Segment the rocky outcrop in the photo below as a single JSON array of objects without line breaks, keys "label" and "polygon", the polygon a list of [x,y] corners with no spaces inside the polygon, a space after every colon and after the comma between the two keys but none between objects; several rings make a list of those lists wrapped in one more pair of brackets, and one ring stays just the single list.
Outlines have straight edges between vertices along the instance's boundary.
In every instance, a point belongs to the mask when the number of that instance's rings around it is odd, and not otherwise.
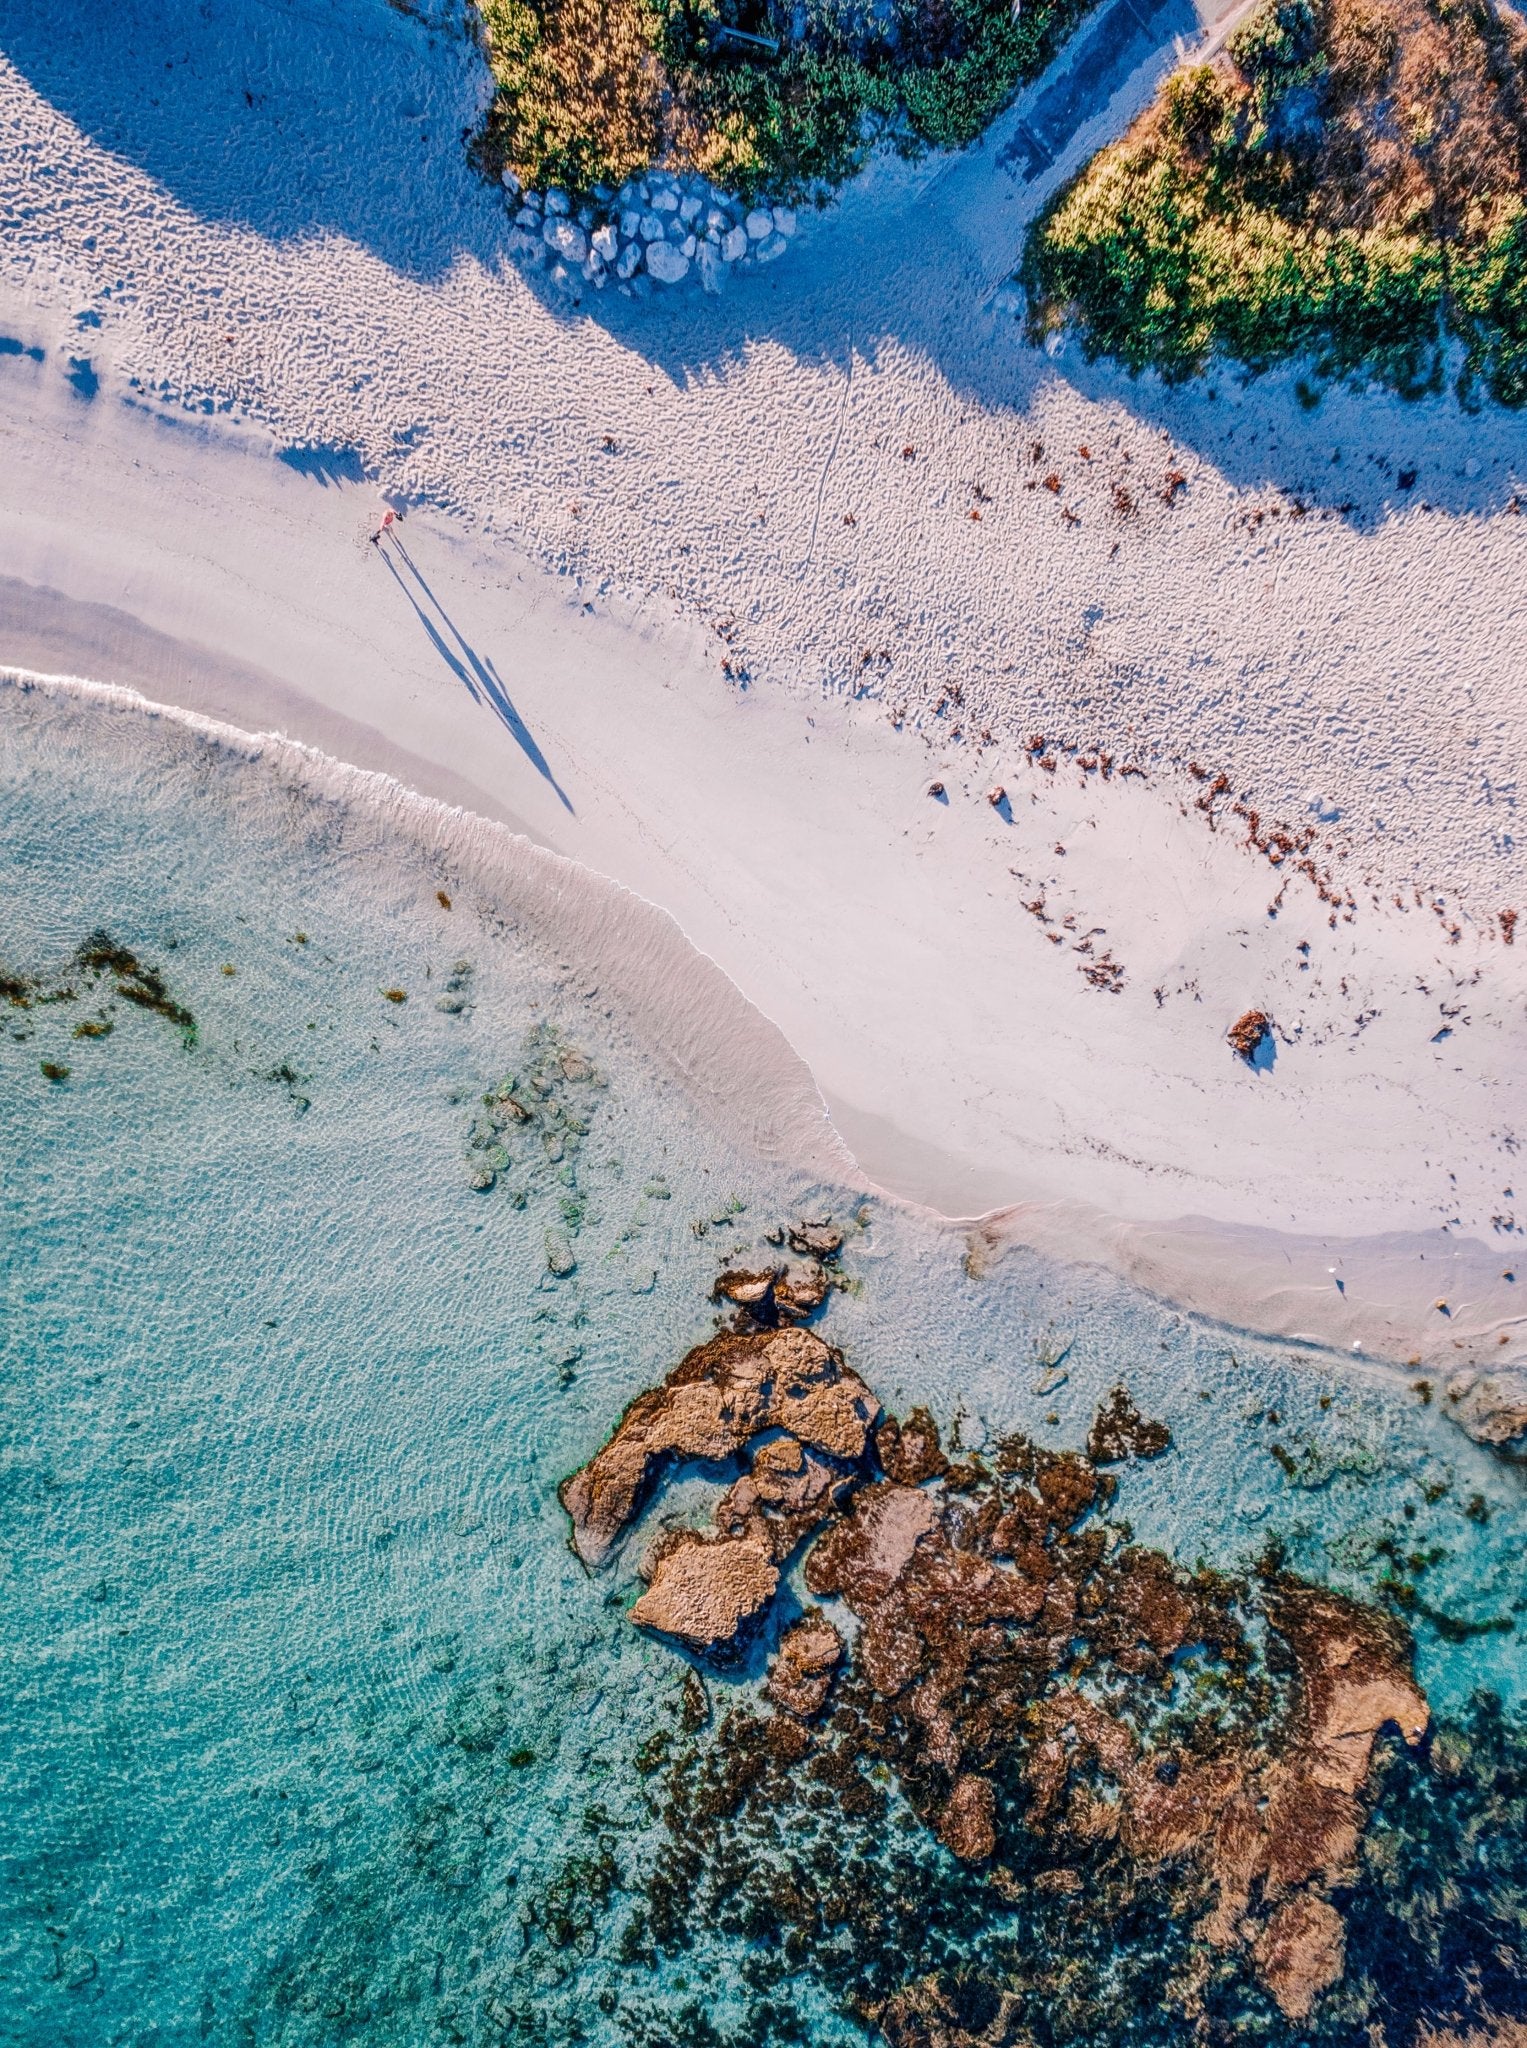
[{"label": "rocky outcrop", "polygon": [[1124,1386],[1114,1388],[1107,1406],[1099,1410],[1088,1436],[1087,1455],[1098,1466],[1136,1459],[1150,1459],[1163,1455],[1171,1446],[1171,1433],[1163,1423],[1143,1419]]},{"label": "rocky outcrop", "polygon": [[677,1638],[701,1650],[734,1641],[740,1629],[767,1605],[778,1586],[779,1571],[766,1549],[748,1538],[707,1540],[689,1531],[659,1548],[649,1565],[651,1583],[631,1609],[631,1621]]},{"label": "rocky outcrop", "polygon": [[776,1332],[724,1333],[691,1351],[660,1388],[638,1397],[603,1450],[562,1486],[560,1497],[572,1521],[574,1549],[588,1566],[603,1564],[631,1522],[662,1467],[677,1458],[732,1460],[762,1435],[786,1431],[800,1444],[849,1466],[863,1458],[880,1405],[861,1380],[845,1368],[840,1355],[808,1330],[790,1327]]},{"label": "rocky outcrop", "polygon": [[1247,1064],[1255,1063],[1265,1044],[1272,1036],[1273,1026],[1271,1017],[1265,1011],[1254,1009],[1245,1012],[1230,1026],[1226,1034],[1227,1042],[1234,1053]]},{"label": "rocky outcrop", "polygon": [[1008,1993],[998,1993],[978,1977],[953,1978],[933,1976],[905,1988],[880,2008],[874,2019],[890,2048],[1020,2048],[1028,2036],[1014,2031],[1020,2003]]},{"label": "rocky outcrop", "polygon": [[1449,1381],[1446,1392],[1446,1413],[1470,1438],[1512,1462],[1527,1462],[1527,1371],[1509,1368],[1501,1370],[1458,1374]]},{"label": "rocky outcrop", "polygon": [[[632,1619],[718,1654],[763,1626],[783,1565],[805,1545],[803,1579],[815,1599],[842,1602],[858,1626],[847,1636],[815,1609],[783,1631],[762,1692],[766,1717],[727,1717],[695,1815],[736,1814],[748,1801],[841,1798],[845,1813],[871,1812],[888,1769],[913,1812],[961,1866],[986,1866],[1002,1897],[1041,1844],[1035,1888],[1057,1895],[1090,1887],[1106,1868],[1124,1897],[1147,1871],[1176,1888],[1201,1949],[1238,1952],[1289,2021],[1302,2022],[1344,1969],[1345,1925],[1332,1895],[1353,1884],[1381,1730],[1418,1743],[1428,1706],[1411,1673],[1409,1637],[1389,1617],[1269,1567],[1255,1583],[1184,1570],[1100,1519],[1119,1483],[1099,1466],[1165,1456],[1172,1439],[1117,1387],[1092,1422],[1086,1457],[1008,1438],[987,1458],[950,1459],[931,1415],[882,1416],[872,1394],[815,1332],[788,1326],[726,1332],[691,1353],[662,1386],[634,1403],[604,1450],[563,1488],[580,1554],[596,1563],[629,1524],[664,1457],[702,1456],[736,1463],[707,1533],[671,1533],[658,1545]],[[983,2042],[1006,1994],[975,1982],[920,1981],[880,2007],[880,2027],[890,2042]],[[756,1314],[776,1286],[774,1275],[728,1275],[734,1307]]]},{"label": "rocky outcrop", "polygon": [[844,1650],[843,1640],[836,1628],[816,1611],[809,1612],[782,1636],[764,1689],[768,1698],[787,1712],[801,1718],[810,1718],[820,1711],[825,1703]]},{"label": "rocky outcrop", "polygon": [[782,1321],[807,1321],[824,1305],[832,1283],[821,1263],[792,1266],[783,1263],[764,1269],[727,1269],[717,1277],[713,1298],[727,1300],[746,1311],[749,1323],[770,1328]]},{"label": "rocky outcrop", "polygon": [[1303,1892],[1275,1911],[1256,1939],[1253,1952],[1259,1974],[1287,2019],[1298,2022],[1309,2017],[1317,1997],[1340,1979],[1344,1968],[1345,1928],[1340,1913],[1326,1900]]}]

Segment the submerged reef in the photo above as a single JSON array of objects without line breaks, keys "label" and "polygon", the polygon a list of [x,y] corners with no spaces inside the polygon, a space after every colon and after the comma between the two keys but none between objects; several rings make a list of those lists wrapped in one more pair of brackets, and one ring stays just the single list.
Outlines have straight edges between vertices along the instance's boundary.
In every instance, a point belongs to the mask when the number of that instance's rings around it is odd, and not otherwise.
[{"label": "submerged reef", "polygon": [[[606,1081],[583,1052],[564,1040],[554,1024],[541,1023],[526,1036],[518,1065],[482,1095],[480,1107],[467,1131],[465,1146],[469,1186],[480,1192],[490,1192],[513,1167],[519,1169],[519,1179],[506,1184],[515,1206],[524,1206],[530,1181],[551,1176],[570,1191],[564,1205],[565,1230],[549,1234],[547,1248],[548,1269],[563,1277],[575,1267],[570,1241],[582,1219],[577,1197],[577,1161]],[[471,962],[457,962],[440,1005],[464,1006],[460,992],[469,982]]]},{"label": "submerged reef", "polygon": [[[744,2032],[724,2034],[689,2011],[696,2039],[759,2043],[813,2038],[779,2008],[780,1975],[814,1977],[845,2017],[897,2048],[1183,2039],[1418,2043],[1444,2024],[1527,2008],[1527,1987],[1498,1936],[1521,1910],[1513,1882],[1496,1885],[1490,1914],[1449,1918],[1457,1876],[1430,1875],[1431,1919],[1385,1879],[1442,1837],[1430,1810],[1467,1776],[1477,1750],[1455,1729],[1435,1741],[1401,1621],[1286,1570],[1274,1547],[1250,1573],[1191,1568],[1137,1542],[1114,1512],[1122,1468],[1171,1453],[1171,1434],[1118,1387],[1096,1415],[1085,1452],[1045,1450],[1015,1432],[982,1457],[952,1455],[926,1410],[897,1419],[817,1331],[779,1322],[755,1275],[733,1272],[716,1289],[737,1315],[630,1406],[602,1450],[562,1485],[576,1552],[592,1570],[609,1563],[669,1469],[700,1459],[726,1476],[707,1528],[666,1528],[639,1562],[647,1585],[629,1615],[689,1661],[682,1741],[663,1735],[642,1758],[663,1836],[630,1882],[639,1902],[620,1935],[624,1962],[649,1965],[730,1938],[758,2005]],[[1516,1761],[1471,1789],[1519,1811],[1527,1785],[1522,1735],[1482,1701],[1474,1718]],[[662,2026],[632,2006],[623,2038],[656,2042]],[[736,1702],[712,1721],[702,1674]]]}]

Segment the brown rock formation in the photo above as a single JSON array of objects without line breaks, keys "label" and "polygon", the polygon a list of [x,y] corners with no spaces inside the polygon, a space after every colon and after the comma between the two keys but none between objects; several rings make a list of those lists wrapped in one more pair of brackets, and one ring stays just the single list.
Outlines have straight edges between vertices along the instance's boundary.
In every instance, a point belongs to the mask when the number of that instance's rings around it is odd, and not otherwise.
[{"label": "brown rock formation", "polygon": [[638,1397],[627,1410],[613,1436],[595,1458],[564,1482],[560,1497],[572,1520],[574,1548],[590,1567],[603,1563],[629,1524],[662,1466],[675,1458],[730,1459],[763,1433],[782,1428],[806,1445],[850,1464],[862,1459],[880,1406],[859,1378],[844,1368],[840,1355],[807,1330],[793,1328],[772,1332],[724,1333],[691,1351],[660,1387]]},{"label": "brown rock formation", "polygon": [[1163,1455],[1171,1446],[1171,1433],[1163,1423],[1143,1419],[1124,1386],[1113,1389],[1108,1406],[1098,1411],[1087,1440],[1088,1456],[1096,1466],[1120,1462],[1133,1458],[1148,1459]]},{"label": "brown rock formation", "polygon": [[1255,1941],[1254,1956],[1259,1974],[1287,2019],[1300,2022],[1308,2017],[1319,1994],[1340,1980],[1344,1964],[1345,1927],[1339,1912],[1325,1900],[1302,1892],[1275,1912]]},{"label": "brown rock formation", "polygon": [[825,1221],[802,1221],[790,1227],[788,1237],[790,1248],[800,1256],[826,1261],[836,1258],[843,1242],[842,1234]]},{"label": "brown rock formation", "polygon": [[[1328,1894],[1351,1880],[1367,1811],[1364,1798],[1380,1730],[1392,1726],[1414,1745],[1428,1721],[1403,1630],[1383,1615],[1281,1573],[1249,1582],[1184,1571],[1099,1520],[1117,1485],[1097,1464],[1163,1455],[1171,1439],[1118,1388],[1093,1421],[1088,1455],[1049,1452],[1015,1436],[991,1460],[949,1464],[931,1416],[881,1417],[873,1395],[818,1336],[796,1327],[724,1333],[691,1353],[660,1388],[634,1402],[606,1447],[562,1489],[581,1556],[598,1563],[628,1525],[665,1457],[735,1458],[743,1467],[717,1503],[712,1534],[684,1531],[661,1542],[632,1618],[704,1649],[726,1644],[768,1605],[783,1565],[808,1538],[803,1576],[816,1598],[841,1598],[860,1624],[851,1651],[825,1616],[811,1612],[783,1635],[765,1686],[771,1717],[731,1716],[738,1789],[708,1794],[715,1811],[734,1811],[755,1784],[788,1799],[793,1771],[858,1813],[881,1795],[860,1770],[871,1758],[889,1764],[912,1808],[955,1858],[980,1864],[1002,1846],[995,1783],[1011,1784],[1015,1759],[1027,1797],[1021,1820],[1050,1847],[1054,1890],[1103,1856],[1137,1870],[1189,1863],[1213,1897],[1198,1932],[1218,1948],[1247,1947],[1251,1965],[1288,2019],[1302,2021],[1343,1970],[1344,1925]],[[891,2043],[955,2044],[991,2040],[1002,1999],[966,2006],[964,1988],[925,1979],[882,2007],[879,2023]],[[1177,1662],[1187,1652],[1195,1689],[1219,1684],[1223,1712],[1195,1714],[1192,1691],[1177,1691],[1170,1739],[1155,1708],[1179,1686]],[[1292,1686],[1263,1657],[1249,1619],[1256,1610],[1292,1658]],[[736,1300],[760,1277],[731,1275]]]},{"label": "brown rock formation", "polygon": [[964,1773],[958,1777],[937,1824],[938,1837],[954,1855],[965,1861],[986,1861],[994,1854],[996,1843],[994,1823],[995,1809],[995,1790],[990,1780],[971,1773]]},{"label": "brown rock formation", "polygon": [[747,1312],[747,1322],[766,1328],[774,1327],[779,1321],[807,1321],[823,1306],[832,1284],[823,1266],[815,1260],[796,1266],[780,1264],[764,1269],[727,1269],[717,1277],[712,1298],[730,1301]]},{"label": "brown rock formation", "polygon": [[917,1408],[902,1422],[891,1416],[884,1416],[876,1432],[876,1448],[886,1476],[901,1485],[916,1486],[944,1475],[948,1469],[948,1460],[943,1453],[936,1424],[926,1408]]},{"label": "brown rock formation", "polygon": [[740,1628],[770,1601],[778,1584],[778,1571],[767,1551],[750,1539],[707,1540],[691,1532],[685,1532],[659,1548],[652,1562],[651,1584],[630,1610],[633,1622],[672,1635],[703,1649],[734,1639]]},{"label": "brown rock formation", "polygon": [[1253,1009],[1245,1012],[1232,1024],[1226,1034],[1228,1043],[1237,1056],[1249,1064],[1254,1060],[1264,1040],[1272,1032],[1272,1020],[1266,1012]]},{"label": "brown rock formation", "polygon": [[777,1705],[800,1718],[810,1718],[824,1705],[844,1649],[841,1635],[821,1614],[811,1611],[783,1635],[765,1687],[766,1695]]},{"label": "brown rock formation", "polygon": [[1009,1992],[996,1993],[976,1978],[960,1984],[932,1976],[900,1991],[875,2013],[875,2021],[890,2048],[1029,2048],[1029,2036],[1014,2031],[1020,2004]]},{"label": "brown rock formation", "polygon": [[804,1536],[825,1521],[834,1510],[838,1494],[854,1482],[838,1463],[804,1447],[793,1435],[765,1438],[752,1453],[750,1469],[724,1494],[715,1511],[716,1528],[724,1535],[748,1535],[780,1563],[790,1556]]}]

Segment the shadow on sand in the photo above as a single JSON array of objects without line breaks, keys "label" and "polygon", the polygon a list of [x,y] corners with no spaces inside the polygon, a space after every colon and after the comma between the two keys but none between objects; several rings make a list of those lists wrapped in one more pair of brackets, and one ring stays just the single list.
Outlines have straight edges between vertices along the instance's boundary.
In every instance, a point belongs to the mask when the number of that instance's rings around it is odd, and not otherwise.
[{"label": "shadow on sand", "polygon": [[[0,0],[0,48],[35,91],[106,150],[137,166],[203,219],[240,225],[278,242],[342,235],[414,280],[436,282],[463,260],[536,295],[558,321],[596,321],[677,384],[723,377],[765,340],[807,364],[874,371],[887,350],[925,357],[969,404],[1022,418],[1061,382],[1105,403],[1197,454],[1240,489],[1278,491],[1365,529],[1420,503],[1458,517],[1485,518],[1516,496],[1523,467],[1521,418],[1491,409],[1469,416],[1451,396],[1410,402],[1333,386],[1311,407],[1295,370],[1252,381],[1230,370],[1178,390],[1083,358],[1073,342],[1055,359],[1029,346],[1013,307],[995,290],[1021,250],[1022,172],[1038,145],[1051,155],[1086,103],[1065,73],[1048,78],[1019,121],[972,151],[911,166],[882,163],[809,228],[809,245],[711,299],[687,286],[641,302],[584,287],[580,298],[514,270],[507,249],[512,226],[499,194],[473,173],[464,148],[486,97],[486,72],[467,33],[365,0],[330,0],[325,9],[276,7],[263,0],[122,0],[110,9],[43,10],[25,0]],[[1090,48],[1112,7],[1082,25],[1077,48]],[[1158,28],[1145,0],[1136,0],[1134,16]]]},{"label": "shadow on sand", "polygon": [[492,661],[478,654],[465,639],[439,601],[394,528],[389,528],[375,543],[388,570],[437,653],[475,701],[491,709],[571,815],[575,808],[556,778],[542,750],[515,707]]}]

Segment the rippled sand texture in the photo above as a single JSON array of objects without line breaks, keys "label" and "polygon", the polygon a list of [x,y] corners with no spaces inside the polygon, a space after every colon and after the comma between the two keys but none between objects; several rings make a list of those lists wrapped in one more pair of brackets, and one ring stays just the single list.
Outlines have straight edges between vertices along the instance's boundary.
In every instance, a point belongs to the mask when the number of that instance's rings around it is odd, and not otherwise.
[{"label": "rippled sand texture", "polygon": [[[604,1442],[628,1402],[713,1329],[712,1279],[783,1218],[829,1212],[844,1230],[842,1277],[818,1325],[889,1407],[924,1404],[974,1452],[1015,1426],[1054,1449],[1077,1447],[1113,1384],[1172,1428],[1172,1451],[1131,1472],[1117,1512],[1184,1564],[1245,1568],[1278,1539],[1293,1570],[1409,1615],[1433,1719],[1464,1756],[1461,1715],[1478,1685],[1512,1694],[1524,1512],[1519,1477],[1451,1427],[1442,1403],[1315,1353],[1254,1349],[1095,1274],[1012,1254],[988,1272],[960,1235],[743,1148],[538,918],[431,842],[292,766],[121,707],[35,692],[8,698],[1,727],[0,1156],[4,1163],[0,1626],[11,1663],[0,1741],[2,2038],[24,2043],[427,2043],[874,2040],[825,1925],[693,1926],[652,1947],[652,1877],[671,1847],[658,1754],[701,1754],[757,1695],[768,1639],[738,1668],[708,1671],[628,1623],[643,1545],[589,1575],[571,1552],[556,1486]],[[950,1942],[1013,1967],[1014,1903],[915,1829],[892,1795],[887,1828],[856,1844],[865,1857],[911,1855],[936,1909],[902,1960],[909,1987],[950,1966]],[[1368,1834],[1413,1863],[1442,1778],[1394,1741],[1399,1821]],[[691,1466],[673,1473],[642,1524],[705,1519],[721,1475]],[[1094,2003],[1066,2039],[1154,2038],[1160,2013]],[[1359,2002],[1342,1990],[1312,2032],[1367,2043]],[[1051,1914],[1048,1939],[1095,1970],[1095,1928]],[[1488,1803],[1520,1747],[1508,1729],[1470,1798]],[[1263,2003],[1245,2013],[1258,2038],[1297,2039]],[[923,1989],[901,2009],[922,2024],[944,1994]],[[1508,1812],[1491,1854],[1521,1859]]]}]

